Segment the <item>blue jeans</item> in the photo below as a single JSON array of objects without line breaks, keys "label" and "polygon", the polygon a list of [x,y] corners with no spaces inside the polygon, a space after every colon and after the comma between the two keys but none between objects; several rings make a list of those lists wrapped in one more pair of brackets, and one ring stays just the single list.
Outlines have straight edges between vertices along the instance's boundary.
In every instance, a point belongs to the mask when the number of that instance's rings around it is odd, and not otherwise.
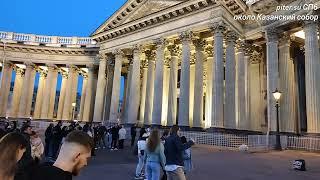
[{"label": "blue jeans", "polygon": [[144,167],[144,156],[142,155],[138,155],[139,160],[138,164],[136,168],[136,176],[140,176]]},{"label": "blue jeans", "polygon": [[147,162],[146,165],[146,170],[147,180],[159,180],[160,178],[160,162]]}]

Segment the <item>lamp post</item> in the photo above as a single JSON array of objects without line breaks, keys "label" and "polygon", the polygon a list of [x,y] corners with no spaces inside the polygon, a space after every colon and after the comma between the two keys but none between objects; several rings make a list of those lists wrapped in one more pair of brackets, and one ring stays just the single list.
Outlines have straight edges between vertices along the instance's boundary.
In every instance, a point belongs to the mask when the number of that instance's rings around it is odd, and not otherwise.
[{"label": "lamp post", "polygon": [[276,101],[276,106],[275,104],[276,110],[276,121],[277,119],[276,124],[276,144],[275,149],[280,151],[282,150],[281,145],[280,139],[279,124],[279,101],[281,96],[281,92],[276,89],[273,93],[273,95]]},{"label": "lamp post", "polygon": [[75,102],[73,103],[72,104],[72,116],[71,120],[74,120],[74,117],[76,104]]}]

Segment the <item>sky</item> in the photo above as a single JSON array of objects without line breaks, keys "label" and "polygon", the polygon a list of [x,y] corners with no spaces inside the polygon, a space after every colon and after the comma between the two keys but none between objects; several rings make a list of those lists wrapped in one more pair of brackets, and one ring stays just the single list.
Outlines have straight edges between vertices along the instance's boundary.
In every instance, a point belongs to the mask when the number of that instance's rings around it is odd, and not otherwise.
[{"label": "sky", "polygon": [[[33,34],[59,36],[81,36],[85,37],[89,36],[106,20],[127,1],[125,0],[1,0],[0,31],[4,31]],[[80,93],[82,88],[82,79],[79,79],[78,88],[78,93]],[[61,86],[61,77],[58,77],[57,91],[59,91]],[[123,90],[124,82],[122,78],[121,86],[122,92]],[[13,74],[12,80],[14,83],[15,74]],[[39,75],[36,75],[36,82],[38,81]]]},{"label": "sky", "polygon": [[0,31],[7,31],[25,33],[61,36],[88,36],[93,32],[109,17],[124,4],[127,0],[51,0],[53,1],[45,0],[1,0]]}]

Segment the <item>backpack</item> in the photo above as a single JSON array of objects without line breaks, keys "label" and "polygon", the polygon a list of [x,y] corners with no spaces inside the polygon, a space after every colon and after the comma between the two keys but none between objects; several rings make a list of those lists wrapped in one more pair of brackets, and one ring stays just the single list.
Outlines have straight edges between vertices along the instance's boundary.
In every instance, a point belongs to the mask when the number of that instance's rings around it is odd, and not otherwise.
[{"label": "backpack", "polygon": [[300,160],[295,160],[293,163],[293,169],[296,170],[302,171],[306,171],[305,162],[305,160],[299,159]]}]

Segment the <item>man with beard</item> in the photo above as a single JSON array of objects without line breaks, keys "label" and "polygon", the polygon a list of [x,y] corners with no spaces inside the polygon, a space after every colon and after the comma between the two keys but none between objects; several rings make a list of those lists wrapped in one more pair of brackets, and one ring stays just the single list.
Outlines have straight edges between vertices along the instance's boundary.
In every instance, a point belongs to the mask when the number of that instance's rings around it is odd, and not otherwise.
[{"label": "man with beard", "polygon": [[86,133],[76,130],[67,135],[64,142],[61,147],[58,157],[54,164],[52,166],[48,165],[42,165],[35,169],[32,174],[32,180],[72,180],[72,176],[77,176],[82,168],[86,166],[88,160],[91,156],[91,150],[94,145],[93,139]]}]

